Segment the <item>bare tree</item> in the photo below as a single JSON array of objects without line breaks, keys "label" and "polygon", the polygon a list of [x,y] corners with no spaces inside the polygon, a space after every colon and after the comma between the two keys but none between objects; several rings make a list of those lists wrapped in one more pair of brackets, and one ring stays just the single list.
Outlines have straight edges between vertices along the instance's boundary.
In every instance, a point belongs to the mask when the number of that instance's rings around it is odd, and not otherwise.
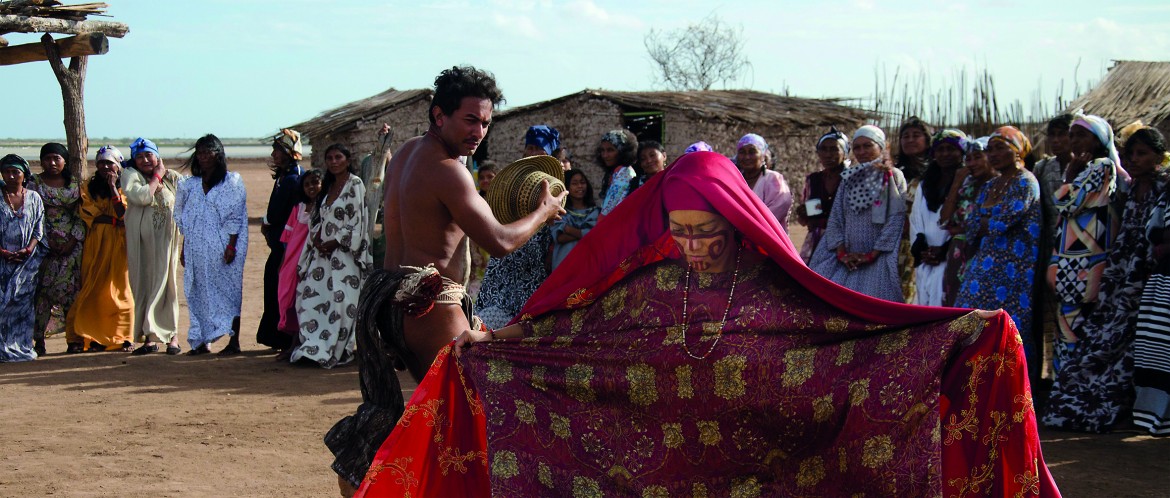
[{"label": "bare tree", "polygon": [[651,29],[644,38],[644,44],[655,67],[658,82],[673,90],[708,90],[716,84],[726,84],[740,79],[744,71],[752,67],[743,52],[742,26],[733,27],[725,23],[716,15],[711,15],[697,23],[693,23],[684,28],[664,32]]}]

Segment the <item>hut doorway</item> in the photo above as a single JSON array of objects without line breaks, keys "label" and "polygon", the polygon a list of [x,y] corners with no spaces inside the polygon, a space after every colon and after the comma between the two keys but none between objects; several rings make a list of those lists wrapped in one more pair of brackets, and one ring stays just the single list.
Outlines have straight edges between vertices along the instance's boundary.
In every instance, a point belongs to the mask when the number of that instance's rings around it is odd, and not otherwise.
[{"label": "hut doorway", "polygon": [[633,133],[637,138],[639,142],[650,140],[665,143],[664,112],[660,111],[642,111],[638,112],[627,112],[623,113],[623,117],[624,127]]}]

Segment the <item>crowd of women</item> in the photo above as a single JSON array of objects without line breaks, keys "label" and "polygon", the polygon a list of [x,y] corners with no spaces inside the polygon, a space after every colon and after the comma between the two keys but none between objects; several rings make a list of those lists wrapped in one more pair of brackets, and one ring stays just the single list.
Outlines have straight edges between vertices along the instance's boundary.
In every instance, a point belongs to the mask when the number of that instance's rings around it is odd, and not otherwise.
[{"label": "crowd of women", "polygon": [[[863,125],[849,136],[833,127],[811,145],[822,168],[808,176],[798,200],[775,165],[775,152],[761,135],[747,134],[736,143],[733,159],[747,185],[786,230],[790,214],[809,230],[799,253],[811,270],[838,284],[879,299],[923,305],[1008,310],[1021,336],[1033,386],[1053,378],[1049,397],[1037,401],[1046,425],[1099,433],[1128,419],[1156,434],[1170,434],[1170,243],[1170,155],[1160,132],[1136,122],[1117,133],[1100,117],[1075,112],[1051,119],[1044,134],[1049,155],[1039,158],[1026,134],[1008,125],[978,139],[956,129],[935,130],[915,117],[900,125],[894,145],[880,127]],[[29,360],[44,352],[44,336],[64,331],[69,353],[109,350],[178,354],[178,273],[181,269],[190,315],[187,355],[210,353],[210,343],[229,337],[220,354],[238,354],[243,270],[248,240],[246,194],[239,174],[229,171],[221,142],[211,134],[197,140],[191,157],[179,172],[165,167],[153,143],[141,138],[131,144],[129,161],[112,145],[100,148],[93,177],[74,179],[64,164],[69,152],[58,143],[41,148],[41,172],[33,175],[26,160],[12,154],[0,160],[6,204],[0,210],[0,331],[2,361]],[[264,271],[264,309],[257,341],[281,351],[278,358],[332,367],[354,359],[356,303],[365,276],[373,265],[365,189],[350,151],[340,144],[324,149],[325,170],[302,170],[300,134],[283,129],[272,148],[273,185],[261,230],[270,253]],[[476,313],[492,328],[505,326],[570,251],[630,193],[665,169],[670,159],[659,142],[641,141],[627,129],[613,129],[599,138],[593,158],[604,174],[596,194],[586,172],[574,168],[557,130],[544,125],[531,127],[524,138],[524,155],[551,155],[562,161],[567,195],[566,215],[506,258],[488,258],[478,250]],[[480,193],[490,190],[495,165],[479,165]],[[695,142],[685,153],[712,150],[705,142]]]}]

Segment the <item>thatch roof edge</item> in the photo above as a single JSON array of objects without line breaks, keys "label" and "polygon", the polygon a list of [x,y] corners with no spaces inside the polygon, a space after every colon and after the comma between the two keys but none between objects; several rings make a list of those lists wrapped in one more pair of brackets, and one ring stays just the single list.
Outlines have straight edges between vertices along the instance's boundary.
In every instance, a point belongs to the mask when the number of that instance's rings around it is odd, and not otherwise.
[{"label": "thatch roof edge", "polygon": [[421,99],[429,99],[434,91],[430,89],[397,90],[392,87],[387,90],[366,98],[348,103],[322,112],[313,118],[290,126],[308,137],[310,141],[315,136],[323,136],[333,134],[351,129],[359,122],[409,104]]},{"label": "thatch roof edge", "polygon": [[1087,113],[1100,115],[1119,128],[1137,119],[1141,119],[1148,125],[1155,125],[1170,119],[1170,61],[1147,61],[1115,60],[1104,78],[1092,89],[1074,100],[1067,111],[1083,108]]}]

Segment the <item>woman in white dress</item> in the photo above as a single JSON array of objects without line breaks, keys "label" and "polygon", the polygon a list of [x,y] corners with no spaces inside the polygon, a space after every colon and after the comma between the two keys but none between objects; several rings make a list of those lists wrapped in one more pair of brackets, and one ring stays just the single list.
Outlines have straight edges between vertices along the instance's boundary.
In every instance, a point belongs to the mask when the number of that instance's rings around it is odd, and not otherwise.
[{"label": "woman in white dress", "polygon": [[355,346],[354,325],[361,286],[372,265],[366,222],[365,188],[361,180],[353,171],[350,150],[339,144],[334,144],[325,151],[326,172],[322,184],[322,192],[298,266],[300,289],[297,299],[297,313],[300,323],[298,343],[291,355],[290,362],[311,361],[326,369],[352,360]]}]

